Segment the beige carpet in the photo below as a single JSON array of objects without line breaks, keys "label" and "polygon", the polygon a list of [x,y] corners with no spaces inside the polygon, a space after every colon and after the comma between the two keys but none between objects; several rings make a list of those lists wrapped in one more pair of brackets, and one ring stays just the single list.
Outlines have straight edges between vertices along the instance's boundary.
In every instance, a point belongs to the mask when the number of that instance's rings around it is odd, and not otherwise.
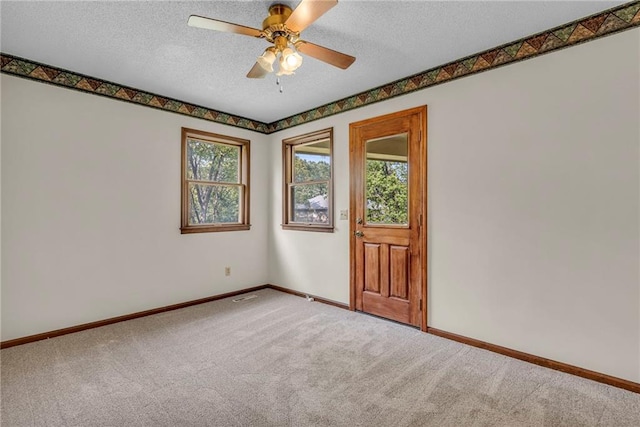
[{"label": "beige carpet", "polygon": [[236,304],[227,299],[0,351],[2,426],[507,426],[640,426],[640,395],[522,362],[427,334],[391,322],[313,302],[269,289],[253,293],[259,297]]}]

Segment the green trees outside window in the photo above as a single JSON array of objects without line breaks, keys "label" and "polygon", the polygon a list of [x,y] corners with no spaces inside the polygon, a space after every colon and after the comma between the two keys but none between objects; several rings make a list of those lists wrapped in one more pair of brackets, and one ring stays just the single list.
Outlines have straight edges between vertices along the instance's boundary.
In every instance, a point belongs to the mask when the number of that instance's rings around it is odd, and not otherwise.
[{"label": "green trees outside window", "polygon": [[189,218],[189,224],[239,223],[241,189],[238,183],[240,156],[240,147],[206,142],[193,139],[187,139],[187,171],[188,179],[194,181],[189,184],[189,197],[190,201]]},{"label": "green trees outside window", "polygon": [[366,210],[368,223],[389,224],[408,224],[408,171],[407,162],[376,160],[368,159],[366,166],[366,197],[367,203]]}]

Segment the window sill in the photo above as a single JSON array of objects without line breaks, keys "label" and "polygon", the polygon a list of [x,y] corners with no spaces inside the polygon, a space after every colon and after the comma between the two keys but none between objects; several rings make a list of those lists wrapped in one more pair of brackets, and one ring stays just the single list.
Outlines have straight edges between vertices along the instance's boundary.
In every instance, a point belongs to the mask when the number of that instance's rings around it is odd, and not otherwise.
[{"label": "window sill", "polygon": [[282,224],[281,226],[283,230],[287,230],[308,231],[317,232],[334,233],[334,226],[317,226],[301,224],[302,225]]},{"label": "window sill", "polygon": [[240,224],[236,224],[232,225],[198,226],[183,227],[180,229],[182,234],[204,233],[215,232],[237,231],[241,231],[250,230],[250,225]]}]

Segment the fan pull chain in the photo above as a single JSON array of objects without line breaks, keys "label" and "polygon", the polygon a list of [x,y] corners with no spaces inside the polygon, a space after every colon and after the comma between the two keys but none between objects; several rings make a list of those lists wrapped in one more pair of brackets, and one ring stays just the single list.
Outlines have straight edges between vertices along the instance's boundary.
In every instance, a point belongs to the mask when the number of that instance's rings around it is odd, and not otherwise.
[{"label": "fan pull chain", "polygon": [[276,80],[276,85],[280,86],[279,87],[279,92],[282,93],[283,93],[283,87],[281,83],[280,84],[280,79],[278,76]]}]

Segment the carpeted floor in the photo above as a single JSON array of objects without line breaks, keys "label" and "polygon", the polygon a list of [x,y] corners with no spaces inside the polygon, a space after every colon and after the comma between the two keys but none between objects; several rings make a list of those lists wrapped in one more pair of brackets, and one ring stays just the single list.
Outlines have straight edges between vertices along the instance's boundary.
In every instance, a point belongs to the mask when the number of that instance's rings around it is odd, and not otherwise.
[{"label": "carpeted floor", "polygon": [[235,303],[227,299],[0,351],[2,426],[416,426],[640,426],[640,395],[460,344],[387,321],[314,302],[272,290],[260,290],[257,298]]}]

